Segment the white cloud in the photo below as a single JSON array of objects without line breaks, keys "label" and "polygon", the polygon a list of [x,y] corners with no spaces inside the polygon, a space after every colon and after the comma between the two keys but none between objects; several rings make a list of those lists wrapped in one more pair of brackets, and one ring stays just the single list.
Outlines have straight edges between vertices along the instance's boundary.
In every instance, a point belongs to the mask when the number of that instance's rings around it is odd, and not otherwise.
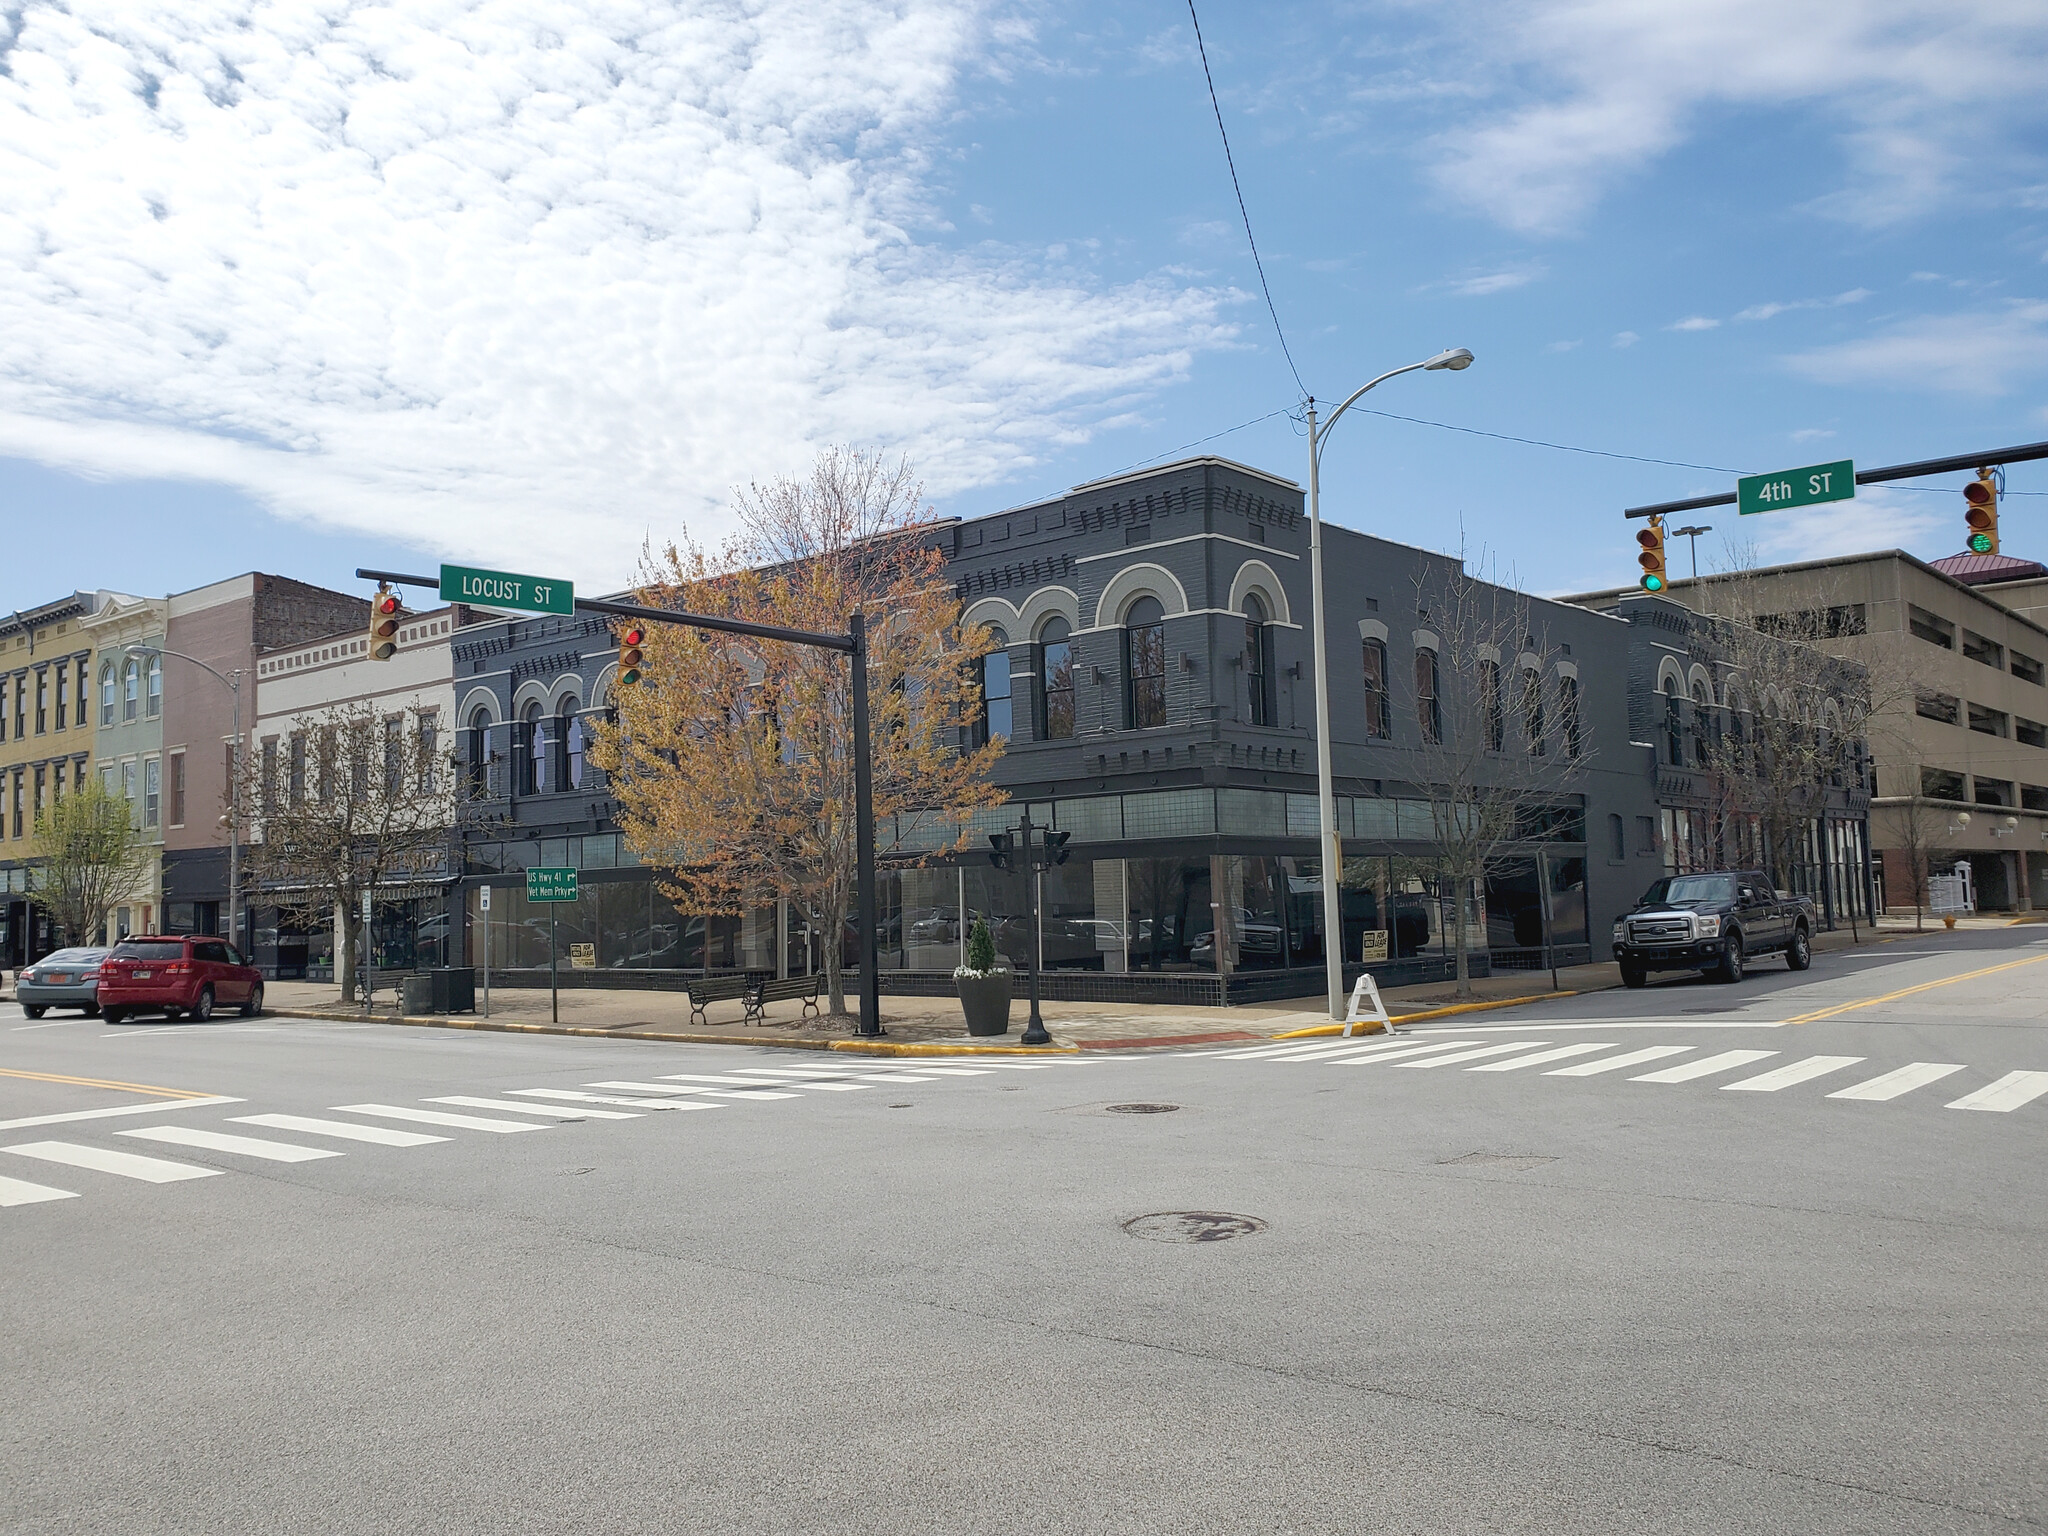
[{"label": "white cloud", "polygon": [[1873,290],[1856,288],[1826,299],[1807,299],[1784,302],[1773,302],[1752,306],[1741,311],[1734,317],[1738,321],[1758,321],[1773,318],[1777,315],[1792,311],[1836,307],[1859,303],[1873,295]]},{"label": "white cloud", "polygon": [[1579,348],[1583,342],[1579,340],[1566,340],[1549,343],[1545,351],[1552,353],[1565,353]]},{"label": "white cloud", "polygon": [[1517,289],[1543,275],[1544,269],[1539,267],[1503,270],[1449,281],[1444,285],[1457,296],[1479,297]]},{"label": "white cloud", "polygon": [[1924,211],[1964,187],[2009,186],[2048,99],[2048,9],[2016,0],[1693,0],[1678,5],[1616,0],[1466,0],[1451,13],[1443,73],[1490,82],[1500,109],[1438,137],[1435,170],[1443,187],[1513,229],[1549,233],[1572,226],[1608,189],[1688,140],[1699,121],[1727,108],[1767,111],[1809,107],[1834,130],[1847,163],[1847,184],[1819,204],[1824,213],[1876,225]]},{"label": "white cloud", "polygon": [[1718,328],[1722,322],[1718,319],[1696,315],[1680,320],[1665,329],[1681,332],[1698,332]]},{"label": "white cloud", "polygon": [[715,525],[733,482],[803,466],[816,444],[845,439],[912,453],[936,492],[1000,479],[1092,431],[1227,336],[1217,295],[1161,277],[1117,286],[992,245],[961,253],[919,238],[934,226],[924,174],[969,68],[1002,46],[976,0],[779,0],[771,5],[663,0],[454,0],[429,8],[260,0],[30,0],[14,7],[0,77],[0,450],[99,474],[191,476],[233,482],[291,515],[588,579],[618,579],[645,533],[668,534],[682,517]]},{"label": "white cloud", "polygon": [[1636,344],[1640,338],[1638,334],[1628,329],[1615,334],[1612,340],[1612,346],[1618,349],[1626,349]]},{"label": "white cloud", "polygon": [[2024,379],[2048,372],[2048,301],[2016,302],[1999,311],[1921,316],[1895,325],[1881,334],[1797,354],[1785,359],[1794,372],[1817,382],[1832,384],[1875,384],[1989,397],[2006,393]]},{"label": "white cloud", "polygon": [[1837,435],[1833,429],[1805,428],[1793,431],[1790,435],[1791,440],[1796,443],[1830,439]]},{"label": "white cloud", "polygon": [[1741,517],[1737,535],[1754,543],[1757,555],[1767,562],[1819,559],[1893,548],[1904,549],[1926,560],[1956,553],[1950,524],[1960,528],[1960,521],[1937,498],[1878,487],[1859,487],[1855,499],[1802,510]]}]

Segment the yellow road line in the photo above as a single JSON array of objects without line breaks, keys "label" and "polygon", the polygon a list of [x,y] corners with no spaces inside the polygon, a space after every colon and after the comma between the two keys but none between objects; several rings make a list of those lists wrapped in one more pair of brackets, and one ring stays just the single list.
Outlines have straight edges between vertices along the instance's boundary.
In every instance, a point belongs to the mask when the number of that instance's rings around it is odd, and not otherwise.
[{"label": "yellow road line", "polygon": [[1851,1011],[1892,1001],[1937,988],[2021,967],[2048,961],[2048,954],[2009,962],[1921,984],[1878,996],[1842,1004],[1790,1018],[1782,1022],[1788,1024],[1800,1024],[1824,1020]]},{"label": "yellow road line", "polygon": [[206,1093],[147,1085],[0,1068],[0,1076],[46,1082],[147,1094],[179,1099],[209,1098],[214,1096]]}]

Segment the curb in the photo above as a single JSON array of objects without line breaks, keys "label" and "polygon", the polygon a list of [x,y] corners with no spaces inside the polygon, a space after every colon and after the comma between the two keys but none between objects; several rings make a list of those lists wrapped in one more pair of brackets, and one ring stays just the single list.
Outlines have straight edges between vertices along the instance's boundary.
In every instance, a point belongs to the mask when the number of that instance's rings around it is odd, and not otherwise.
[{"label": "curb", "polygon": [[[1510,998],[1452,1005],[1389,1017],[1389,1024],[1400,1024],[1430,1019],[1517,1006],[1537,1001],[1581,995],[1582,989],[1566,989]],[[1347,1027],[1339,1022],[1277,1034],[1269,1038],[1280,1040],[1340,1035]],[[1379,1033],[1376,1028],[1364,1033]],[[1612,987],[1595,990],[1617,990]]]}]

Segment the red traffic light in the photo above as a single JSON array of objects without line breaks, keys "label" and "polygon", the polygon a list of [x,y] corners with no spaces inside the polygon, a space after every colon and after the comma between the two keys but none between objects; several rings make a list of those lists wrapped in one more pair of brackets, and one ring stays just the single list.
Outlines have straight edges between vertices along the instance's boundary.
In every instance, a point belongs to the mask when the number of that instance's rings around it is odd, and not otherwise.
[{"label": "red traffic light", "polygon": [[646,634],[642,627],[635,625],[626,628],[620,635],[617,685],[626,686],[637,684],[642,678],[644,654],[641,648]]},{"label": "red traffic light", "polygon": [[399,612],[401,605],[399,598],[395,593],[380,593],[374,601],[375,612],[381,616],[395,615]]},{"label": "red traffic light", "polygon": [[368,652],[370,659],[383,661],[395,654],[401,604],[398,594],[381,587],[372,600],[372,611],[369,629]]},{"label": "red traffic light", "polygon": [[1991,481],[1980,479],[1965,486],[1963,493],[1966,500],[1973,509],[1990,507],[1995,501],[1995,492]]}]

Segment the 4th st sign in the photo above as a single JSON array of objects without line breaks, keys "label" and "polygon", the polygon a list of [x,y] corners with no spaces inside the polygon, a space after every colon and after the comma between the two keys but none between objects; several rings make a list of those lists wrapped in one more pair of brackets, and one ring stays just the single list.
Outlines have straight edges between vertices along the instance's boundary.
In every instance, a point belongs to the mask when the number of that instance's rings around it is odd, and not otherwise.
[{"label": "4th st sign", "polygon": [[1742,516],[1854,498],[1856,483],[1853,461],[1838,461],[1798,469],[1739,478],[1737,488],[1738,511]]}]

